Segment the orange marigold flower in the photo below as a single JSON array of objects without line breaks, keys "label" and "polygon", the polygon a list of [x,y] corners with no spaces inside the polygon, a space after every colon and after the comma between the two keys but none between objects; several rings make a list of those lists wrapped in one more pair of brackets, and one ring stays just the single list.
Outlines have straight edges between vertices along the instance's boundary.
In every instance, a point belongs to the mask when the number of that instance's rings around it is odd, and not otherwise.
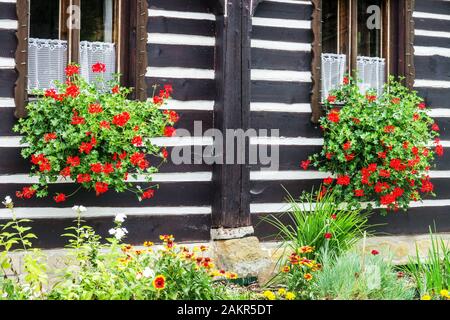
[{"label": "orange marigold flower", "polygon": [[304,279],[307,281],[311,281],[313,278],[312,274],[308,273],[307,272],[304,276]]}]

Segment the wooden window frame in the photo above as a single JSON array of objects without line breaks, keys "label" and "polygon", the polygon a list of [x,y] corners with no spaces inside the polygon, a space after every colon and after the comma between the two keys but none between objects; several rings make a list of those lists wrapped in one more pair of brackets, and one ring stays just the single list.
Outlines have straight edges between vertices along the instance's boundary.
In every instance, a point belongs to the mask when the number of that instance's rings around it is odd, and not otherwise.
[{"label": "wooden window frame", "polygon": [[[383,10],[385,14],[383,17],[384,25],[383,37],[389,37],[387,43],[390,48],[383,48],[383,55],[385,55],[387,70],[389,74],[393,72],[397,75],[405,78],[404,82],[407,87],[412,88],[414,83],[415,76],[414,57],[414,27],[413,12],[415,4],[415,0],[388,0],[388,6],[387,10]],[[312,87],[311,100],[312,114],[311,121],[316,124],[323,114],[323,110],[321,102],[321,65],[322,43],[322,0],[312,0],[313,9],[312,18],[312,30],[313,34],[312,53]],[[349,70],[356,70],[356,64],[357,46],[350,44],[348,56],[349,58]],[[352,5],[351,16],[351,23],[355,23],[357,16],[356,4],[358,0],[350,0]],[[350,41],[355,43],[356,39],[355,28],[351,28]],[[392,29],[391,22],[397,21],[396,29]],[[391,30],[395,30],[394,39],[390,38]],[[400,38],[403,41],[395,41]]]},{"label": "wooden window frame", "polygon": [[[147,38],[148,4],[146,0],[116,0],[115,12],[117,20],[121,22],[114,25],[117,43],[117,72],[122,74],[121,81],[122,85],[135,88],[132,98],[140,100],[147,100],[147,88],[145,78],[147,67]],[[28,80],[28,54],[29,20],[30,15],[29,8],[30,0],[17,0],[16,5],[16,9],[18,21],[18,28],[16,34],[18,42],[15,57],[16,69],[18,76],[16,81],[14,90],[15,110],[15,117],[21,118],[26,116],[26,105],[29,99],[27,90]],[[80,43],[80,29],[68,29],[68,61],[78,63],[79,61],[79,45],[73,45]],[[67,0],[70,5],[80,5],[81,0]]]}]

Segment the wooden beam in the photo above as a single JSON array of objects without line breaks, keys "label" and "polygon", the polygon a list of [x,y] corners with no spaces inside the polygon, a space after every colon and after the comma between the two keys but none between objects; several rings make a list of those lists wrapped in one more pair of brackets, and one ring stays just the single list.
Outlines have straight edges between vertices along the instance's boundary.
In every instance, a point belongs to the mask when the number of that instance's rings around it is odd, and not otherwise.
[{"label": "wooden beam", "polygon": [[[223,15],[217,17],[216,28],[217,26],[216,65],[217,100],[215,105],[214,128],[221,130],[224,135],[227,130],[236,130],[240,129],[247,130],[249,126],[250,100],[250,44],[251,22],[251,0],[227,0],[227,18]],[[234,152],[235,164],[218,164],[213,167],[214,196],[212,212],[212,225],[213,229],[222,228],[237,228],[251,225],[249,205],[249,165],[236,163],[236,152]],[[227,158],[229,150],[223,149],[223,159]],[[245,141],[245,151],[248,152],[249,141]],[[239,151],[236,147],[235,151]]]},{"label": "wooden beam", "polygon": [[18,76],[16,81],[14,90],[15,110],[15,115],[18,119],[26,116],[26,106],[28,97],[27,93],[28,77],[28,44],[29,4],[29,0],[17,0],[16,9],[18,20],[18,27],[16,35],[18,43],[15,55],[15,63]]},{"label": "wooden beam", "polygon": [[321,0],[312,0],[313,9],[312,14],[312,30],[313,34],[312,53],[312,64],[311,68],[312,78],[312,91],[311,98],[312,114],[311,121],[314,123],[318,123],[319,120],[323,113],[321,102],[321,64],[322,42],[321,26],[322,22],[322,11]]},{"label": "wooden beam", "polygon": [[[78,7],[80,11],[73,9],[69,14],[70,23],[68,45],[68,63],[75,63],[79,64],[80,60],[80,30],[79,25],[81,27],[81,0],[70,0],[70,8]],[[80,15],[77,16],[78,12]]]}]

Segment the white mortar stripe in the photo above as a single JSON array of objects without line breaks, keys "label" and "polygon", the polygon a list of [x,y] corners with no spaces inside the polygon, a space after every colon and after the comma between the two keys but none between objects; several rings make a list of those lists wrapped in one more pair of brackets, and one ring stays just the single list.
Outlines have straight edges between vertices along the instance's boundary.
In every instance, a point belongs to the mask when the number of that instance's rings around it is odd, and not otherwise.
[{"label": "white mortar stripe", "polygon": [[[208,182],[212,180],[212,172],[178,172],[176,173],[159,173],[151,175],[153,177],[152,182],[158,183],[169,182]],[[25,174],[15,174],[13,175],[0,175],[0,184],[34,184],[39,182],[39,177],[31,177]],[[138,175],[137,179],[134,179],[130,174],[129,182],[147,182],[144,175]],[[73,180],[60,177],[56,183],[61,184],[67,184],[74,183]]]},{"label": "white mortar stripe", "polygon": [[149,9],[148,11],[149,17],[157,17],[178,18],[182,19],[203,20],[208,20],[215,21],[216,19],[215,15],[214,14],[206,13],[190,12],[176,11],[165,10],[153,9]]},{"label": "white mortar stripe", "polygon": [[[155,138],[151,138],[150,142],[154,145],[162,147],[189,146],[198,145],[212,145],[213,141],[212,137],[159,137]],[[20,143],[21,137],[19,136],[2,136],[0,139],[0,148],[19,147],[26,147],[27,145]]]},{"label": "white mortar stripe", "polygon": [[188,68],[174,67],[148,67],[147,70],[146,77],[172,78],[187,79],[215,79],[215,70],[201,69]]},{"label": "white mortar stripe", "polygon": [[161,109],[167,110],[190,110],[209,111],[213,111],[214,107],[215,101],[209,100],[194,100],[188,101],[174,100],[172,99],[168,101],[166,105],[161,106]]},{"label": "white mortar stripe", "polygon": [[444,81],[432,80],[428,80],[416,79],[414,85],[414,87],[418,87],[437,88],[450,88],[450,81]]},{"label": "white mortar stripe", "polygon": [[0,69],[11,69],[15,68],[15,59],[13,58],[8,58],[0,57]]},{"label": "white mortar stripe", "polygon": [[290,71],[284,70],[279,70],[257,69],[251,69],[251,80],[256,81],[269,81],[292,82],[311,82],[311,73],[309,72]]},{"label": "white mortar stripe", "polygon": [[0,98],[0,107],[3,108],[14,108],[15,106],[15,102],[13,98]]},{"label": "white mortar stripe", "polygon": [[[252,214],[273,213],[282,213],[290,210],[291,206],[287,203],[260,203],[256,204],[250,204],[250,210]],[[450,206],[450,199],[446,199],[442,200],[425,200],[422,202],[411,202],[410,205],[411,208],[432,207],[443,207]],[[310,204],[304,203],[298,203],[299,206],[302,210],[303,208],[308,209]],[[363,207],[366,207],[368,203],[361,203]],[[315,203],[311,205],[312,211],[315,207]],[[345,203],[342,203],[341,206],[345,208]],[[381,208],[376,206],[374,204],[374,208]]]},{"label": "white mortar stripe", "polygon": [[422,30],[416,29],[415,31],[415,35],[417,36],[436,37],[446,38],[450,38],[450,32],[436,31],[426,30]]},{"label": "white mortar stripe", "polygon": [[0,3],[16,3],[16,0],[0,0]]},{"label": "white mortar stripe", "polygon": [[413,17],[416,18],[431,19],[446,20],[450,21],[450,15],[440,14],[429,13],[425,12],[420,12],[417,11],[413,12]]},{"label": "white mortar stripe", "polygon": [[446,108],[432,108],[434,109],[430,109],[427,113],[432,117],[450,117],[450,109]]},{"label": "white mortar stripe", "polygon": [[310,5],[311,5],[311,2],[309,1],[292,0],[265,0],[268,2],[273,2],[282,3],[293,4]]},{"label": "white mortar stripe", "polygon": [[216,41],[215,37],[200,36],[194,35],[171,34],[165,33],[148,33],[148,44],[156,44],[179,45],[204,46],[215,46]]},{"label": "white mortar stripe", "polygon": [[[200,215],[211,214],[211,207],[207,206],[200,206],[196,207],[192,206],[170,207],[162,207],[149,206],[145,207],[93,207],[87,207],[88,211],[82,214],[83,218],[104,217],[109,217],[113,218],[116,214],[121,213],[131,216],[155,216]],[[77,214],[70,208],[37,207],[39,208],[15,208],[15,213],[18,219],[44,219],[48,218],[53,219],[76,218]],[[0,209],[0,219],[11,219],[11,211],[7,209]]]},{"label": "white mortar stripe", "polygon": [[311,29],[311,21],[302,20],[282,19],[271,18],[253,17],[252,22],[253,26],[275,27],[279,28],[300,29]]},{"label": "white mortar stripe", "polygon": [[272,103],[257,102],[253,102],[250,106],[250,110],[254,112],[281,112],[304,113],[311,113],[311,105],[302,103],[294,104]]},{"label": "white mortar stripe", "polygon": [[282,145],[303,146],[322,146],[324,141],[322,138],[316,138],[294,137],[250,137],[250,143],[254,145]]},{"label": "white mortar stripe", "polygon": [[268,49],[272,50],[293,51],[311,51],[311,44],[307,43],[286,42],[280,41],[274,41],[264,40],[252,39],[251,42],[251,47],[253,48]]},{"label": "white mortar stripe", "polygon": [[0,29],[17,29],[18,23],[18,21],[16,20],[3,19],[1,20],[0,21]]},{"label": "white mortar stripe", "polygon": [[299,170],[271,171],[264,170],[262,171],[250,171],[250,179],[253,181],[267,181],[288,180],[313,180],[324,179],[328,177],[333,176],[329,173],[316,171],[309,171],[311,170],[304,171],[299,168]]},{"label": "white mortar stripe", "polygon": [[421,46],[414,46],[414,55],[419,56],[430,56],[439,55],[445,57],[450,57],[450,48],[435,47]]}]

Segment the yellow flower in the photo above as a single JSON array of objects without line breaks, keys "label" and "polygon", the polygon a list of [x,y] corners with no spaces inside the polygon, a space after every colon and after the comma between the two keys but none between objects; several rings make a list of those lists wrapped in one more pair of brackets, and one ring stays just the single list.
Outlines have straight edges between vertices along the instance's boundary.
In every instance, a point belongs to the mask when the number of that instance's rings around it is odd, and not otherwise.
[{"label": "yellow flower", "polygon": [[304,276],[304,279],[308,281],[310,281],[314,278],[313,277],[310,273],[306,273]]},{"label": "yellow flower", "polygon": [[303,253],[312,253],[314,250],[314,248],[310,246],[304,246],[300,248],[300,252]]},{"label": "yellow flower", "polygon": [[232,279],[237,279],[238,277],[239,276],[235,273],[229,273],[227,276],[227,278]]},{"label": "yellow flower", "polygon": [[159,275],[153,280],[152,284],[155,289],[159,290],[163,290],[165,287],[166,283],[166,279],[163,275]]},{"label": "yellow flower", "polygon": [[264,297],[269,300],[275,300],[276,298],[275,294],[271,291],[265,291],[263,294]]},{"label": "yellow flower", "polygon": [[295,294],[291,292],[287,292],[285,296],[286,299],[289,300],[293,300],[297,297],[296,296]]},{"label": "yellow flower", "polygon": [[144,241],[144,246],[147,247],[151,247],[155,244],[154,243],[150,241],[146,241],[145,243]]},{"label": "yellow flower", "polygon": [[278,290],[278,294],[282,296],[286,294],[286,290],[282,288]]},{"label": "yellow flower", "polygon": [[449,291],[447,290],[442,290],[441,289],[440,294],[442,297],[449,298]]},{"label": "yellow flower", "polygon": [[282,268],[282,272],[284,273],[288,273],[290,271],[290,267],[289,266],[285,266]]},{"label": "yellow flower", "polygon": [[421,300],[431,300],[432,299],[430,295],[426,294],[423,296],[422,296]]}]

